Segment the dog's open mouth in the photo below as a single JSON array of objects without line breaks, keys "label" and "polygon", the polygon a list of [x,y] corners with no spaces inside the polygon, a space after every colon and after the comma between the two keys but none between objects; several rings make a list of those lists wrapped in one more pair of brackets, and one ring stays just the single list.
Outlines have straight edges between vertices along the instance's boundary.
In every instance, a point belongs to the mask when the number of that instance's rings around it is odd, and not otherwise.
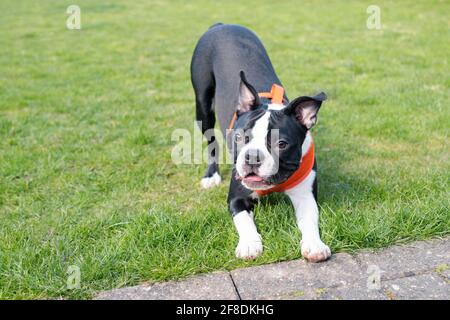
[{"label": "dog's open mouth", "polygon": [[252,172],[253,173],[251,173],[246,176],[245,176],[243,180],[247,182],[260,182],[264,181],[264,179],[256,174]]},{"label": "dog's open mouth", "polygon": [[242,183],[248,188],[257,190],[258,189],[265,189],[270,186],[269,185],[264,179],[256,174],[257,173],[252,172],[242,178]]}]

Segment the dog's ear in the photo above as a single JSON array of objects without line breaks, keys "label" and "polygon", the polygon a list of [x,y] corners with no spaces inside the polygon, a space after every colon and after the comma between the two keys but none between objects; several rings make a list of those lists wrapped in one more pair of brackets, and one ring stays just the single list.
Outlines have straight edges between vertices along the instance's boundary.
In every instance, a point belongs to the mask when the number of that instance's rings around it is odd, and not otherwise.
[{"label": "dog's ear", "polygon": [[240,71],[240,80],[241,78],[239,89],[239,96],[237,110],[241,113],[253,110],[256,107],[260,105],[260,100],[258,94],[252,85],[249,84],[246,78],[244,71]]},{"label": "dog's ear", "polygon": [[305,127],[309,130],[317,121],[317,114],[323,101],[327,99],[326,93],[322,92],[313,97],[307,96],[302,96],[295,99],[287,106],[285,110],[286,114],[294,116],[298,123]]}]

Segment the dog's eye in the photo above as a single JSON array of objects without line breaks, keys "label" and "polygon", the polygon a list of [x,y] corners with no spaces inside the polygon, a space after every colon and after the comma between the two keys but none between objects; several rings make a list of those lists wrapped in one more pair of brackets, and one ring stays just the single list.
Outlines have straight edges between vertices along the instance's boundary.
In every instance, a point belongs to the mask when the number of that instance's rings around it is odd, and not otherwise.
[{"label": "dog's eye", "polygon": [[238,143],[242,143],[244,141],[245,145],[246,144],[249,142],[250,138],[250,137],[246,135],[244,136],[239,133],[236,133],[234,137],[235,142]]},{"label": "dog's eye", "polygon": [[279,141],[277,145],[280,150],[285,149],[287,146],[288,145],[287,142],[283,141]]}]

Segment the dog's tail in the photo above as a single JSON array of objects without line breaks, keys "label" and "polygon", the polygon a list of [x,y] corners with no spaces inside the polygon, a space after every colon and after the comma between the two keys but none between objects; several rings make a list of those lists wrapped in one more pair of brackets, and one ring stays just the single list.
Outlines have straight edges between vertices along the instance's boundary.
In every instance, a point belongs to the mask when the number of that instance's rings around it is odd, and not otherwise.
[{"label": "dog's tail", "polygon": [[223,23],[219,22],[220,23],[216,23],[210,26],[209,29],[211,29],[215,27],[223,25]]}]

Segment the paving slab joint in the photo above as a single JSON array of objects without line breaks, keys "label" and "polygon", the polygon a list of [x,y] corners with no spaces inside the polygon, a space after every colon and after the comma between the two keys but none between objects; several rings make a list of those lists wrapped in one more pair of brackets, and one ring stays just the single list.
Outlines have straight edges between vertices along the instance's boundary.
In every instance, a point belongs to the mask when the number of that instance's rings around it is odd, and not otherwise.
[{"label": "paving slab joint", "polygon": [[228,274],[232,283],[233,286],[235,290],[235,292],[238,298],[238,300],[242,300],[241,296],[235,282],[231,273],[232,272],[228,272]]}]

